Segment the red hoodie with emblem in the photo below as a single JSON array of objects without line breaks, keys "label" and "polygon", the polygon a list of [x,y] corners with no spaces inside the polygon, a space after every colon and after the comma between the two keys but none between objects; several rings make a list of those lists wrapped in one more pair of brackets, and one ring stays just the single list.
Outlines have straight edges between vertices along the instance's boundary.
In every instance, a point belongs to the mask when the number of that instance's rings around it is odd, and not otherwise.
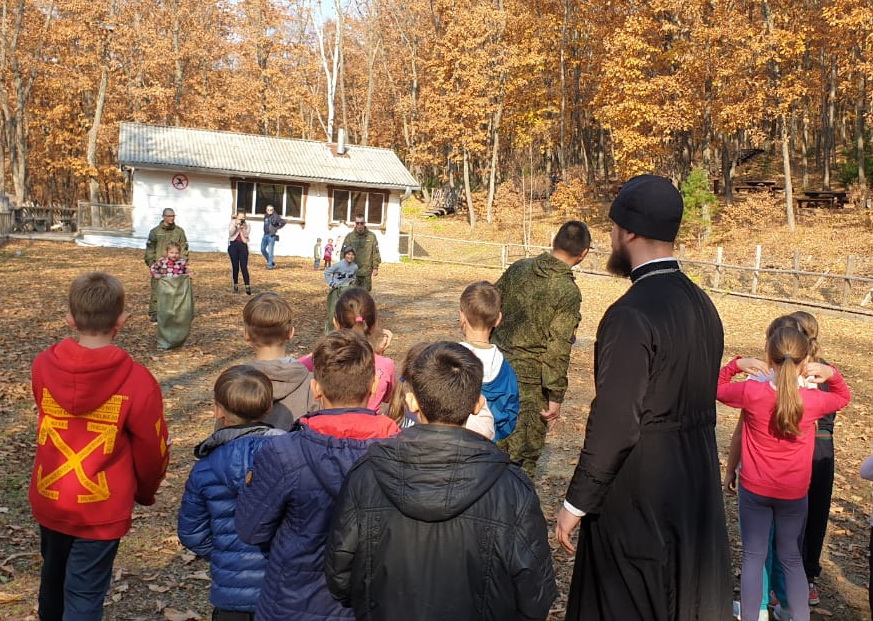
[{"label": "red hoodie with emblem", "polygon": [[119,539],[129,530],[134,502],[145,505],[154,504],[157,489],[166,472],[169,456],[161,390],[157,382],[147,369],[133,360],[127,352],[113,345],[92,349],[83,347],[74,339],[65,339],[38,355],[32,366],[32,387],[39,414],[36,455],[29,494],[33,515],[42,526],[68,535],[99,540]]}]

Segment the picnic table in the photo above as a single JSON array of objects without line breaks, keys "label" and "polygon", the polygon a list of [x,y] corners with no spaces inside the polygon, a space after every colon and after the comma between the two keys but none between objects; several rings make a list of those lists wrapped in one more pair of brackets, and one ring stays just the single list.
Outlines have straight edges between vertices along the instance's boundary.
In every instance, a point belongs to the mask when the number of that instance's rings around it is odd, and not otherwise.
[{"label": "picnic table", "polygon": [[736,181],[733,186],[733,190],[738,193],[743,192],[765,192],[772,193],[777,188],[776,181],[770,180],[748,179]]},{"label": "picnic table", "polygon": [[797,198],[797,204],[798,208],[809,207],[841,208],[848,203],[848,194],[844,191],[835,191],[824,190],[820,191],[805,191],[803,196]]}]

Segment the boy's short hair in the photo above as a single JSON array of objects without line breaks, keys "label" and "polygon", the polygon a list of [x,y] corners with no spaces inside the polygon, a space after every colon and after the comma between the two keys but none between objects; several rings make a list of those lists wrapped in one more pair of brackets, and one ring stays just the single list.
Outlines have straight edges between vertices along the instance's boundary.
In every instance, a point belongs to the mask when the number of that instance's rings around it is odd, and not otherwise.
[{"label": "boy's short hair", "polygon": [[273,389],[271,380],[261,371],[249,365],[236,365],[227,369],[220,374],[214,385],[214,399],[226,412],[246,421],[257,421],[262,419],[271,411],[273,404]]},{"label": "boy's short hair", "polygon": [[253,346],[269,346],[287,342],[290,333],[293,328],[293,314],[290,304],[281,296],[273,292],[263,292],[254,296],[245,306],[243,312],[244,325]]},{"label": "boy's short hair", "polygon": [[367,400],[375,375],[375,364],[372,346],[364,337],[351,330],[337,330],[321,338],[316,345],[312,357],[314,378],[319,384],[326,398],[334,403],[356,403]]},{"label": "boy's short hair", "polygon": [[421,411],[428,422],[458,425],[463,425],[474,409],[481,393],[483,376],[483,364],[469,349],[457,343],[445,341],[441,341],[428,346],[412,363],[409,368],[405,370],[406,376]]},{"label": "boy's short hair", "polygon": [[176,248],[176,249],[181,251],[181,244],[177,242],[173,241],[169,241],[166,245],[166,249],[168,250],[171,248]]},{"label": "boy's short hair", "polygon": [[90,272],[79,276],[71,283],[68,296],[69,311],[73,318],[78,332],[89,335],[100,335],[110,333],[113,329],[117,321],[124,311],[125,299],[125,293],[122,284],[116,277],[104,272]]},{"label": "boy's short hair", "polygon": [[464,314],[468,322],[472,327],[477,329],[492,328],[496,326],[501,311],[502,297],[498,289],[488,281],[480,281],[467,286],[460,297],[460,309]]},{"label": "boy's short hair", "polygon": [[572,220],[564,223],[559,230],[553,241],[552,245],[554,250],[560,250],[566,252],[572,256],[578,256],[591,247],[591,237],[589,229],[585,223],[577,220]]}]

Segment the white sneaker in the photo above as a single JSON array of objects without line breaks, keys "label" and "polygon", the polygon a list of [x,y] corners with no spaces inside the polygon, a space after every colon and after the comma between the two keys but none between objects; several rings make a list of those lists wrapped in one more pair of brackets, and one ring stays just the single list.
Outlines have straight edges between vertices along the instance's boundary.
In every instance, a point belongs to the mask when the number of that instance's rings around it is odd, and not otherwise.
[{"label": "white sneaker", "polygon": [[[741,606],[739,601],[733,601],[733,616],[739,621],[741,620],[740,612]],[[770,621],[770,618],[768,610],[759,610],[758,621]]]},{"label": "white sneaker", "polygon": [[781,604],[777,604],[773,609],[773,618],[777,621],[792,621],[792,618],[790,609],[781,607]]}]

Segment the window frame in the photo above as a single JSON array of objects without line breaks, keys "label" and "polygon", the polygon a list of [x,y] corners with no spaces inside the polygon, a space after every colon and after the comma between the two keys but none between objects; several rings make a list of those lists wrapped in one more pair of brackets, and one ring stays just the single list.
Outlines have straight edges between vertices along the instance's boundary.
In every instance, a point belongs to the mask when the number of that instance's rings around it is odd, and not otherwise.
[{"label": "window frame", "polygon": [[[328,185],[329,226],[337,226],[343,224],[353,226],[355,215],[361,211],[355,207],[355,194],[366,194],[366,201],[363,211],[365,222],[368,228],[382,230],[386,228],[387,213],[390,197],[390,190],[378,188],[369,188],[346,186],[338,186]],[[345,209],[345,219],[335,219],[335,199],[338,192],[347,193],[348,197]],[[377,195],[382,197],[381,208],[381,218],[377,221],[370,221],[370,195]]]},{"label": "window frame", "polygon": [[[247,202],[249,207],[243,211],[249,218],[262,221],[266,213],[257,211],[257,193],[258,185],[269,186],[279,186],[283,188],[281,205],[274,204],[278,201],[271,202],[275,211],[280,217],[289,222],[300,223],[305,223],[306,217],[306,209],[310,184],[302,182],[255,178],[231,178],[234,207],[233,213],[240,213],[240,184],[251,184],[251,195]],[[288,191],[291,187],[300,189],[300,212],[299,216],[288,214]]]}]

